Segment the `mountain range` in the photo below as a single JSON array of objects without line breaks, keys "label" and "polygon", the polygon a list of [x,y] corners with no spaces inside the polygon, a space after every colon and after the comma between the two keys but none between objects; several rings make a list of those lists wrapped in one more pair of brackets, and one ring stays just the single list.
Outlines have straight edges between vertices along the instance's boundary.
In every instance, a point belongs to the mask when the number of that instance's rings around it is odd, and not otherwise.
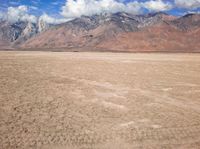
[{"label": "mountain range", "polygon": [[40,20],[36,23],[18,21],[18,22],[13,23],[3,20],[0,23],[0,48],[3,49],[9,48],[26,50],[43,49],[65,49],[63,50],[72,49],[84,49],[108,51],[137,52],[149,51],[160,52],[164,51],[175,52],[200,52],[200,14],[190,14],[180,17],[173,16],[162,12],[140,15],[134,15],[122,12],[112,14],[110,13],[103,13],[99,15],[87,16],[83,16],[59,25],[48,24]]}]

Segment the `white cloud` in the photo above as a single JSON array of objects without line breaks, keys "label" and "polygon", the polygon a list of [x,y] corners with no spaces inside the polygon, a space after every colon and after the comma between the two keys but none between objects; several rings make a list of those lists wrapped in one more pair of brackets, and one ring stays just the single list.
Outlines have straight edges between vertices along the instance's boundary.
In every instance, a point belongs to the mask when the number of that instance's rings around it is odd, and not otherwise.
[{"label": "white cloud", "polygon": [[200,11],[189,11],[185,14],[200,14]]},{"label": "white cloud", "polygon": [[177,7],[189,9],[193,9],[200,8],[200,0],[175,0],[175,4]]},{"label": "white cloud", "polygon": [[164,11],[172,9],[172,4],[168,2],[164,2],[161,0],[151,0],[143,3],[143,7],[149,10],[150,11]]},{"label": "white cloud", "polygon": [[183,16],[189,14],[200,14],[200,11],[185,11],[187,12],[179,13],[179,16]]},{"label": "white cloud", "polygon": [[44,14],[40,16],[39,20],[41,20],[45,22],[45,23],[52,24],[58,24],[63,23],[69,21],[69,19],[63,18],[60,19],[54,18],[46,14]]},{"label": "white cloud", "polygon": [[145,8],[149,10],[150,11],[164,11],[168,10],[172,8],[172,4],[168,2],[164,2],[161,0],[152,0],[145,2],[141,2],[135,1],[126,3],[123,3],[124,0],[79,0],[67,0],[65,6],[62,7],[62,10],[61,15],[65,16],[63,17],[72,18],[79,17],[83,15],[90,16],[95,14],[99,14],[103,12],[110,13],[120,12],[121,11],[130,13],[135,14],[139,14],[141,13],[143,8]]},{"label": "white cloud", "polygon": [[35,23],[39,20],[41,20],[45,22],[45,23],[52,24],[58,24],[66,22],[70,20],[69,18],[55,18],[50,16],[45,13],[39,17],[39,18],[33,15],[29,14],[29,10],[28,8],[36,10],[38,8],[36,7],[30,6],[28,7],[24,5],[20,5],[22,6],[14,7],[9,7],[7,12],[5,14],[1,14],[0,12],[0,20],[1,18],[6,19],[11,22],[23,21],[27,21],[30,22]]},{"label": "white cloud", "polygon": [[37,18],[33,15],[29,15],[28,12],[28,7],[23,5],[16,7],[8,7],[7,18],[8,20],[12,22],[21,21],[25,21],[36,22],[37,20]]},{"label": "white cloud", "polygon": [[83,15],[91,16],[92,15],[102,13],[102,12],[113,13],[121,11],[132,13],[136,14],[141,13],[141,5],[138,1],[137,3],[136,1],[125,4],[121,2],[119,2],[115,0],[67,0],[65,6],[62,7],[62,10],[61,15],[65,16],[63,17],[72,18],[79,17]]}]

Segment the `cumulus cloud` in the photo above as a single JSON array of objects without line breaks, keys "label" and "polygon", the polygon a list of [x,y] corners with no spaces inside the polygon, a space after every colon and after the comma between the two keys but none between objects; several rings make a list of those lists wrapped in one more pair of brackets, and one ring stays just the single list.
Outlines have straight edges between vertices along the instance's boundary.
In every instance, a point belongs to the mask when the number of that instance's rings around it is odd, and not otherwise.
[{"label": "cumulus cloud", "polygon": [[39,17],[39,21],[41,21],[41,20],[49,24],[58,24],[66,22],[70,20],[70,19],[63,18],[59,19],[55,18],[50,16],[45,13],[46,14],[44,14]]},{"label": "cumulus cloud", "polygon": [[62,10],[61,15],[65,16],[63,17],[72,18],[79,17],[83,15],[92,16],[90,15],[98,14],[104,12],[109,13],[113,13],[121,11],[137,14],[141,12],[141,5],[140,3],[136,1],[125,4],[121,2],[114,0],[67,0],[65,6],[62,7]]},{"label": "cumulus cloud", "polygon": [[[86,16],[90,16],[96,14],[104,13],[108,13],[125,12],[135,14],[139,14],[143,13],[144,10],[148,10],[150,12],[166,11],[172,9],[176,7],[185,8],[191,10],[195,9],[200,7],[200,0],[174,0],[174,2],[171,0],[148,0],[144,1],[134,0],[127,2],[124,1],[126,0],[66,0],[66,2],[62,8],[61,6],[61,11],[60,13],[62,17],[63,18],[57,17],[52,17],[45,13],[39,17],[33,16],[35,15],[30,14],[31,10],[37,11],[39,7],[30,6],[26,6],[22,5],[17,7],[8,7],[6,14],[0,14],[0,18],[6,18],[10,21],[15,22],[20,20],[23,21],[28,21],[36,23],[38,20],[42,20],[47,23],[52,24],[57,24],[69,21],[70,20],[84,15]],[[62,5],[62,3],[55,1],[56,2],[52,2],[52,5]],[[35,0],[31,2],[38,3],[39,1],[40,0]]]},{"label": "cumulus cloud", "polygon": [[66,22],[70,20],[69,18],[56,18],[52,17],[45,13],[39,17],[37,17],[33,15],[29,14],[29,9],[36,10],[37,10],[37,7],[36,7],[21,5],[22,6],[14,7],[8,7],[8,9],[6,13],[0,13],[0,19],[6,19],[11,22],[23,21],[27,21],[30,22],[35,23],[39,20],[41,20],[45,22],[45,23],[52,24],[58,24]]},{"label": "cumulus cloud", "polygon": [[8,7],[7,15],[7,19],[12,22],[20,21],[24,21],[35,22],[37,21],[37,18],[33,15],[28,14],[28,7],[23,5],[16,7]]},{"label": "cumulus cloud", "polygon": [[164,11],[168,10],[172,8],[172,4],[168,2],[164,2],[161,0],[152,0],[145,2],[131,1],[133,2],[123,3],[125,1],[123,0],[80,0],[67,0],[65,6],[62,7],[62,10],[61,15],[65,16],[63,17],[72,18],[79,17],[83,15],[90,16],[95,14],[99,14],[103,12],[110,13],[120,12],[121,11],[130,13],[135,14],[140,14],[144,8],[148,9],[150,11]]},{"label": "cumulus cloud", "polygon": [[175,5],[178,7],[188,9],[195,9],[200,8],[200,0],[175,0]]},{"label": "cumulus cloud", "polygon": [[164,2],[161,0],[151,0],[143,3],[143,7],[149,10],[150,11],[166,11],[172,9],[172,4],[168,2]]}]

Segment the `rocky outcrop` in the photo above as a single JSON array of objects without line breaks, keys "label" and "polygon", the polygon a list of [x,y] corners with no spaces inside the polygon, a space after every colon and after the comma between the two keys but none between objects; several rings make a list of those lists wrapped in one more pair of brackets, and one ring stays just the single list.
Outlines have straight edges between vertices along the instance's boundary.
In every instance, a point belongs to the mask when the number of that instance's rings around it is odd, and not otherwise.
[{"label": "rocky outcrop", "polygon": [[25,42],[27,40],[32,37],[38,33],[38,30],[36,24],[30,23],[32,22],[27,22],[25,27],[20,34],[20,35],[14,42],[15,45],[18,45]]},{"label": "rocky outcrop", "polygon": [[6,45],[13,46],[13,47],[18,46],[25,42],[27,40],[39,33],[48,29],[50,25],[46,23],[42,22],[42,20],[38,21],[38,23],[34,23],[21,21],[15,22],[10,22],[3,20],[1,20],[0,23],[0,40],[2,44],[1,45],[6,43]]},{"label": "rocky outcrop", "polygon": [[43,19],[39,18],[38,23],[38,31],[39,33],[45,31],[49,28],[49,24],[44,21]]}]

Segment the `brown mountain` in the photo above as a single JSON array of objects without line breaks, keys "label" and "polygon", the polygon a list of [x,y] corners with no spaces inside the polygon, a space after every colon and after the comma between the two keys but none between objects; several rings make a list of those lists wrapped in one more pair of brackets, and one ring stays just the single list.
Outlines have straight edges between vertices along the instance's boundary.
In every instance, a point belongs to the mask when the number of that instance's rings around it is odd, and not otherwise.
[{"label": "brown mountain", "polygon": [[81,17],[65,23],[57,25],[28,39],[27,41],[20,43],[20,47],[25,49],[32,48],[36,49],[37,48],[44,49],[42,48],[55,49],[62,48],[66,49],[71,48],[85,48],[89,50],[92,49],[112,50],[117,51],[171,51],[194,52],[199,51],[200,44],[200,15],[196,14],[189,14],[179,18],[169,15],[165,13],[158,13],[143,15],[134,15],[126,13],[120,12],[121,13],[95,15],[90,17],[86,16]]},{"label": "brown mountain", "polygon": [[171,23],[183,31],[193,30],[199,28],[200,26],[200,14],[188,14],[182,17],[172,21]]},{"label": "brown mountain", "polygon": [[104,42],[110,40],[115,39],[119,34],[124,33],[137,32],[143,29],[161,22],[165,21],[172,20],[172,17],[166,14],[162,13],[151,14],[145,15],[141,15],[137,16],[125,13],[117,13],[115,14],[105,14],[97,15],[90,17],[85,16],[78,18],[74,20],[57,26],[38,35],[24,43],[22,47],[30,47],[30,48],[34,47],[43,48],[43,47],[48,48],[75,47],[73,48],[80,47],[95,47]]},{"label": "brown mountain", "polygon": [[0,49],[10,49],[11,48],[10,45],[11,43],[9,41],[2,39],[0,39]]},{"label": "brown mountain", "polygon": [[193,29],[189,31],[182,31],[173,26],[173,25],[163,22],[164,23],[157,24],[139,31],[140,32],[132,32],[119,34],[116,38],[109,40],[103,42],[98,45],[99,48],[107,48],[113,50],[123,51],[124,48],[128,51],[156,51],[187,52],[200,52],[200,27]]}]

